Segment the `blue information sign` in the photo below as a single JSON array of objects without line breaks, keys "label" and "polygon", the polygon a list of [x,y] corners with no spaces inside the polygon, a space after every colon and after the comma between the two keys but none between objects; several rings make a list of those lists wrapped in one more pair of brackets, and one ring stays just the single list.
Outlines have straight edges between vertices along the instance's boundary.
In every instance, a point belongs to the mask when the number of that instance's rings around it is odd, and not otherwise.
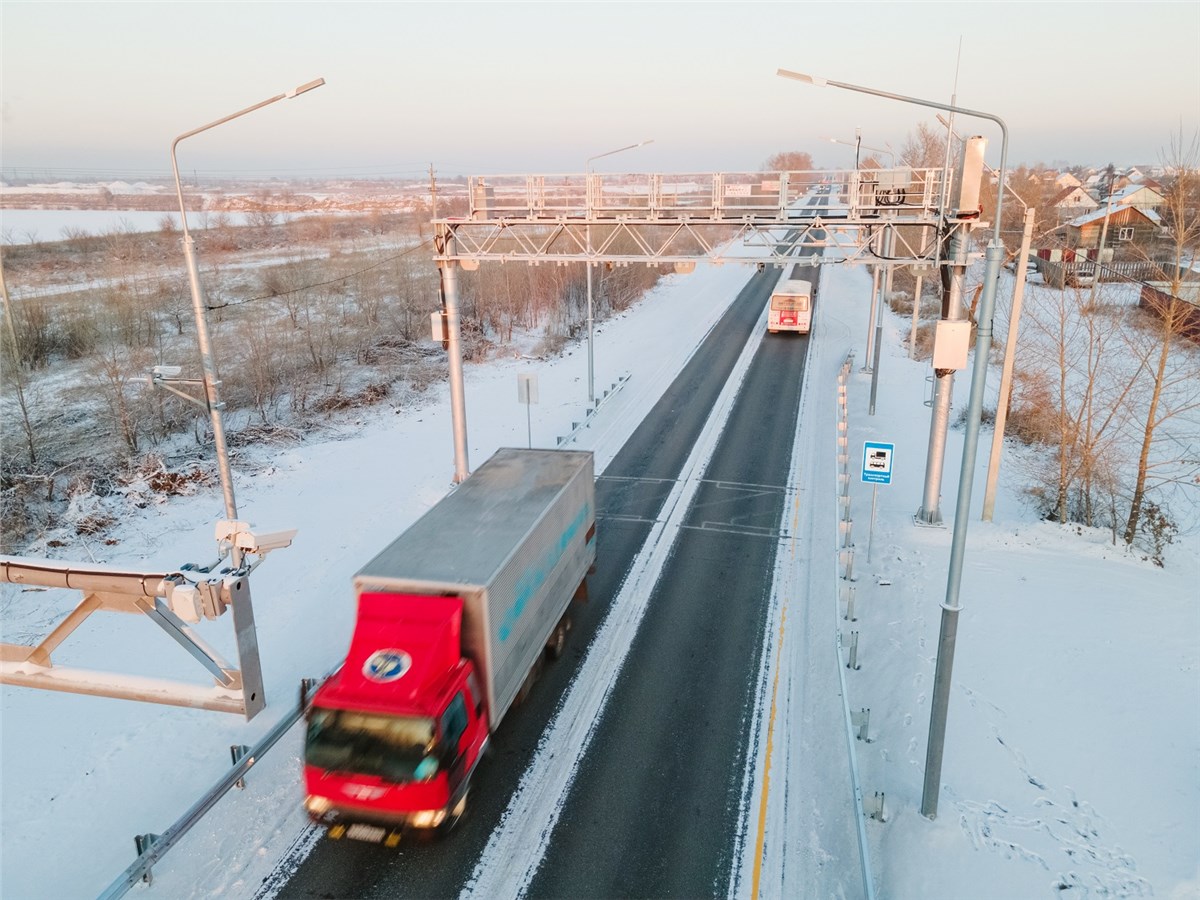
[{"label": "blue information sign", "polygon": [[894,443],[874,442],[869,441],[864,443],[863,463],[861,481],[865,483],[884,484],[891,484],[894,448]]}]

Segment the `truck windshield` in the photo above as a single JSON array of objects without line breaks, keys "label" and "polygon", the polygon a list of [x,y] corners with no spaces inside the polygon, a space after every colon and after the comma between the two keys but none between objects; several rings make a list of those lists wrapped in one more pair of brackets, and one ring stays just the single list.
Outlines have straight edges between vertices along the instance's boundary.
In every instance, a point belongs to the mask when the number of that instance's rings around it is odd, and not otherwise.
[{"label": "truck windshield", "polygon": [[422,764],[435,750],[435,727],[432,718],[397,716],[315,708],[308,723],[305,751],[305,763],[325,770],[377,776],[392,782],[410,781],[430,773],[430,763]]}]

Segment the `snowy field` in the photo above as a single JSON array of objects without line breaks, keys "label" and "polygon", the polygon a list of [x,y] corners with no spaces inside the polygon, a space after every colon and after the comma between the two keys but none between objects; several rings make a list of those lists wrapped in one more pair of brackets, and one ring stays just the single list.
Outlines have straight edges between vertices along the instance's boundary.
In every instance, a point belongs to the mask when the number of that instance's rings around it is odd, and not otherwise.
[{"label": "snowy field", "polygon": [[[0,209],[0,244],[22,244],[59,241],[81,234],[95,236],[161,231],[163,220],[168,218],[176,231],[180,228],[179,212],[126,210],[26,209]],[[218,215],[231,227],[249,225],[254,217],[250,214],[239,212],[188,211],[189,230],[202,231],[214,225]],[[337,215],[337,211],[318,210],[276,214],[276,220],[282,222],[311,215]]]},{"label": "snowy field", "polygon": [[[856,743],[866,797],[885,792],[885,821],[866,823],[879,896],[899,898],[1200,897],[1200,609],[1196,595],[1200,545],[1194,528],[1170,550],[1165,570],[1112,546],[1107,535],[1038,522],[1004,468],[994,524],[977,522],[989,433],[982,436],[967,554],[939,816],[933,823],[918,814],[940,605],[945,595],[950,529],[915,528],[928,441],[927,363],[909,362],[901,345],[909,323],[886,313],[877,415],[866,415],[870,376],[862,375],[870,278],[862,269],[827,266],[821,284],[802,424],[821,423],[804,445],[825,461],[796,460],[799,496],[833,495],[835,374],[849,349],[857,353],[849,389],[850,456],[868,439],[897,443],[893,485],[880,489],[870,565],[865,554],[871,492],[853,482],[861,669],[846,672],[850,707],[871,707],[870,743]],[[417,407],[364,409],[322,438],[293,446],[245,451],[234,462],[241,515],[262,529],[300,528],[294,546],[274,554],[252,578],[269,708],[252,723],[221,714],[1,687],[0,897],[25,899],[95,896],[132,862],[134,834],[165,829],[227,770],[230,744],[254,744],[294,704],[299,680],[327,672],[343,655],[353,623],[350,575],[446,492],[454,468],[447,391],[442,385]],[[595,450],[601,472],[747,280],[748,269],[702,265],[690,276],[670,276],[646,299],[599,330],[595,354],[598,394],[629,374],[574,444]],[[154,871],[154,885],[132,893],[148,897],[252,897],[302,830],[299,729],[294,729],[250,772],[246,791],[232,791]],[[511,358],[466,368],[470,464],[478,467],[496,447],[526,445],[526,409],[517,400],[517,374],[537,374],[541,402],[529,410],[533,445],[552,447],[582,416],[586,392],[586,349],[579,344],[560,359]],[[212,557],[212,523],[222,517],[220,493],[216,492],[125,512],[119,545],[86,548],[95,560],[151,570]],[[54,656],[59,663],[200,680],[196,667],[152,625],[132,618],[100,614],[88,625],[88,646],[65,644]],[[805,679],[811,666],[830,677],[836,628],[848,629],[837,600],[836,521],[815,519],[808,541],[822,573],[790,572],[814,588],[807,602],[824,605],[829,657],[795,658],[786,633],[776,665],[786,679]],[[804,888],[785,879],[803,845],[790,829],[818,827],[810,821],[768,816],[761,896],[801,896]],[[60,619],[68,599],[5,588],[0,598],[6,641],[34,641]],[[785,792],[815,791],[823,808],[848,807],[853,799],[823,784],[788,783],[794,759],[771,757],[768,808]],[[951,430],[941,510],[951,524],[963,433]],[[234,656],[228,619],[199,629],[223,654]],[[781,732],[802,727],[803,711],[783,706],[774,727]],[[955,410],[964,407],[970,374],[957,376]],[[857,857],[819,862],[853,874]],[[835,731],[824,743],[845,755],[845,735]]]}]

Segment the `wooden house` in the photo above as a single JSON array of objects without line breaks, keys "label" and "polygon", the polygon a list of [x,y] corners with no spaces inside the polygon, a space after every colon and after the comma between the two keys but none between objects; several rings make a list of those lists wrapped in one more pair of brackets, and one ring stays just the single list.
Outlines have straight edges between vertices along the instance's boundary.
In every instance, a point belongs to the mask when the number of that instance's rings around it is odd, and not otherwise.
[{"label": "wooden house", "polygon": [[[1112,247],[1126,243],[1149,244],[1158,236],[1162,222],[1156,212],[1126,205],[1112,208],[1109,218],[1107,232],[1105,236],[1105,246]],[[1106,206],[1072,220],[1066,226],[1067,245],[1077,248],[1098,248],[1104,222],[1110,208]]]}]

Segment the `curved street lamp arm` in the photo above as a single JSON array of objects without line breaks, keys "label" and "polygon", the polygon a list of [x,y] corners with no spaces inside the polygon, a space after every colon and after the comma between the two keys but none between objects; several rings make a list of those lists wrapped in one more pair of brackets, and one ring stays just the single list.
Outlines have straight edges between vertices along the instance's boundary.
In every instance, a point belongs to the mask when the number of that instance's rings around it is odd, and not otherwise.
[{"label": "curved street lamp arm", "polygon": [[185,235],[188,233],[185,208],[176,158],[177,145],[183,140],[242,116],[283,99],[290,99],[324,84],[324,78],[319,78],[286,92],[279,94],[178,136],[173,140],[170,150],[173,171],[182,221],[182,229]]},{"label": "curved street lamp arm", "polygon": [[[777,75],[817,86],[830,86],[881,97],[943,110],[950,112],[991,120],[1000,127],[1002,134],[1001,161],[999,169],[1001,183],[1005,179],[1008,142],[1008,131],[1006,123],[999,117],[990,113],[938,102],[926,100],[853,84],[812,76],[783,69],[777,69]],[[998,190],[993,240],[1000,245],[1000,226],[1003,191]]]}]

